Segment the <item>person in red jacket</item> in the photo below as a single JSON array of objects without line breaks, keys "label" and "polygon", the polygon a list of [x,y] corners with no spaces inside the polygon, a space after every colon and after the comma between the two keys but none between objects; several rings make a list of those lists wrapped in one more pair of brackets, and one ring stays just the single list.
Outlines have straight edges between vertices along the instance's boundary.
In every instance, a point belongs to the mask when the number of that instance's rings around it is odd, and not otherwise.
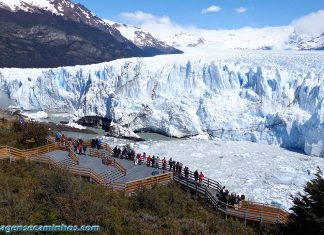
[{"label": "person in red jacket", "polygon": [[163,170],[167,170],[166,169],[167,162],[165,158],[162,160],[162,161]]},{"label": "person in red jacket", "polygon": [[152,161],[150,154],[147,158],[147,166],[149,167],[151,163],[151,159]]},{"label": "person in red jacket", "polygon": [[202,183],[205,177],[203,173],[201,172],[200,171],[199,178],[199,182]]}]

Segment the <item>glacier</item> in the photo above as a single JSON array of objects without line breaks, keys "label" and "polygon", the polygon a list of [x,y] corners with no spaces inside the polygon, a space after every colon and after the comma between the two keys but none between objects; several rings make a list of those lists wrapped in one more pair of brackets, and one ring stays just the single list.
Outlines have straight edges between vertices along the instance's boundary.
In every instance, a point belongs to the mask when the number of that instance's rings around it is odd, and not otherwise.
[{"label": "glacier", "polygon": [[302,150],[311,155],[324,157],[324,111],[323,107],[324,87],[324,52],[292,51],[213,50],[193,49],[181,55],[166,55],[147,58],[138,58],[122,59],[100,64],[49,69],[26,69],[4,68],[0,69],[0,79],[1,89],[23,109],[39,111],[63,111],[73,114],[75,119],[88,115],[98,115],[110,118],[116,123],[135,131],[145,130],[176,137],[182,137],[207,134],[212,138],[219,138],[225,140],[241,140],[278,145],[286,148]]}]

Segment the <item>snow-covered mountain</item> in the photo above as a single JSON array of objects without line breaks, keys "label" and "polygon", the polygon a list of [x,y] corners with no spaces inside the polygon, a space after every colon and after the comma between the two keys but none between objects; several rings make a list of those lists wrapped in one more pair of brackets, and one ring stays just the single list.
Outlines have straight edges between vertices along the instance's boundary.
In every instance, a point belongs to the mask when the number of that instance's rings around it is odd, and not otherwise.
[{"label": "snow-covered mountain", "polygon": [[112,27],[106,24],[102,19],[98,17],[84,6],[80,4],[76,4],[69,0],[0,0],[0,8],[8,10],[16,13],[20,11],[31,13],[40,14],[46,12],[53,14],[57,16],[61,16],[66,19],[85,24],[102,30],[113,35],[117,39],[120,41],[127,41],[121,35],[119,31]]},{"label": "snow-covered mountain", "polygon": [[299,36],[298,39],[294,42],[300,50],[324,50],[324,33],[323,33],[319,36],[307,36],[309,35]]},{"label": "snow-covered mountain", "polygon": [[222,139],[243,140],[276,144],[289,148],[303,149],[309,154],[324,156],[324,79],[323,56],[322,52],[292,51],[216,51],[197,49],[199,53],[158,56],[151,58],[141,58],[123,59],[101,64],[50,69],[0,69],[0,86],[24,109],[63,110],[73,113],[78,117],[86,115],[101,115],[110,118],[115,122],[134,130],[148,130],[179,137],[190,135],[205,134]]},{"label": "snow-covered mountain", "polygon": [[163,38],[167,43],[183,50],[186,50],[191,47],[200,47],[218,49],[223,49],[268,50],[272,49],[281,50],[289,49],[290,50],[322,50],[324,43],[324,34],[318,35],[310,35],[298,32],[296,30],[293,26],[287,26],[285,27],[248,28],[250,27],[233,30],[205,30],[199,29],[188,32],[181,32],[176,34],[170,38]]},{"label": "snow-covered mountain", "polygon": [[173,46],[176,47],[194,47],[205,44],[206,42],[206,40],[202,37],[195,36],[195,35],[184,32],[180,32],[180,33],[175,34],[173,38],[171,40]]},{"label": "snow-covered mountain", "polygon": [[163,48],[159,45],[150,47],[150,50],[136,46],[133,42],[122,36],[119,30],[105,22],[82,5],[73,3],[71,0],[0,0],[0,67],[53,67],[83,64],[90,64],[114,60],[114,59],[141,56],[149,56],[170,53],[180,53],[180,51],[171,47]]},{"label": "snow-covered mountain", "polygon": [[148,54],[156,55],[157,54],[168,54],[183,53],[179,50],[173,47],[168,45],[164,42],[159,40],[151,35],[150,33],[145,31],[138,27],[124,24],[117,23],[109,20],[105,20],[106,23],[112,27],[116,28],[124,37],[131,41],[137,46],[142,49]]}]

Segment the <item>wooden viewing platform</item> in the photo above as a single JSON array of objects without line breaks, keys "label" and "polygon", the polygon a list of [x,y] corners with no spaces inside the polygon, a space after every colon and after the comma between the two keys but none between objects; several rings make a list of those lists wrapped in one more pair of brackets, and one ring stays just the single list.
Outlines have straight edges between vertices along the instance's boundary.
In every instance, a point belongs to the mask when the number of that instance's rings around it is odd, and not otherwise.
[{"label": "wooden viewing platform", "polygon": [[[253,221],[268,224],[286,223],[289,213],[283,209],[266,204],[243,201],[239,208],[219,201],[220,191],[222,187],[217,181],[207,178],[206,177],[203,183],[199,183],[194,180],[193,172],[189,172],[189,177],[185,178],[183,173],[181,174],[164,170],[163,171],[161,161],[158,168],[147,167],[146,165],[134,165],[132,161],[112,157],[112,150],[107,144],[100,150],[88,148],[86,155],[79,155],[75,154],[72,148],[72,143],[64,144],[55,142],[54,138],[49,137],[50,144],[41,147],[25,150],[21,150],[5,146],[0,146],[0,160],[8,159],[12,161],[23,159],[45,164],[54,167],[68,171],[77,176],[87,178],[91,183],[95,183],[107,188],[128,192],[132,192],[141,187],[151,187],[156,184],[166,184],[172,180],[189,190],[195,193],[196,197],[201,197],[216,210],[224,213],[226,217],[230,216],[243,219],[245,223],[248,221]],[[86,146],[90,146],[90,142],[86,142]],[[153,172],[158,175],[152,176]]]}]

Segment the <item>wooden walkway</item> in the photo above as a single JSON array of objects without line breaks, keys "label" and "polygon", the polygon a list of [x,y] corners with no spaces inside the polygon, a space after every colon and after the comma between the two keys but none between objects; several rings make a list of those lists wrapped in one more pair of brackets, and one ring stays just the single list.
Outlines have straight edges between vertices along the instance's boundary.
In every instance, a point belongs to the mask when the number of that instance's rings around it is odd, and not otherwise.
[{"label": "wooden walkway", "polygon": [[243,201],[241,207],[237,206],[229,205],[219,200],[219,194],[221,188],[219,184],[213,182],[208,179],[202,183],[196,182],[192,177],[186,178],[183,176],[178,174],[174,174],[174,180],[181,185],[195,192],[197,196],[199,196],[205,199],[206,203],[208,203],[216,210],[222,212],[227,216],[231,216],[244,219],[245,224],[248,221],[253,221],[262,223],[267,224],[273,224],[286,223],[289,213],[284,210],[280,208],[273,207],[269,205],[245,201]]},{"label": "wooden walkway", "polygon": [[[231,216],[243,219],[245,223],[248,221],[254,221],[266,224],[270,224],[285,223],[289,215],[287,211],[270,205],[246,201],[242,202],[241,207],[235,207],[219,201],[220,191],[222,187],[217,181],[207,178],[206,177],[203,183],[199,183],[194,180],[193,172],[189,172],[188,178],[185,178],[183,173],[170,172],[162,169],[161,162],[159,165],[159,169],[145,166],[134,166],[133,162],[128,160],[113,158],[111,149],[108,145],[100,150],[89,149],[86,155],[76,155],[72,149],[72,144],[64,145],[56,142],[51,138],[49,140],[54,142],[45,146],[28,150],[21,150],[5,146],[0,146],[0,160],[7,159],[14,161],[21,159],[26,159],[62,169],[67,170],[76,176],[88,178],[90,182],[95,183],[114,190],[119,190],[127,192],[132,192],[141,187],[151,187],[156,184],[165,184],[173,180],[182,186],[195,193],[197,197],[201,197],[216,210],[224,213],[226,217]],[[158,175],[152,177],[152,171],[156,171]]]},{"label": "wooden walkway", "polygon": [[[75,175],[88,178],[90,182],[99,184],[105,187],[128,192],[131,192],[141,187],[151,187],[156,184],[166,184],[172,180],[172,172],[165,172],[160,169],[149,168],[143,165],[139,166],[134,166],[133,162],[119,159],[114,159],[108,156],[110,154],[106,149],[105,157],[93,157],[85,155],[77,155],[67,146],[52,143],[42,147],[28,150],[21,150],[5,146],[0,146],[0,160],[5,160],[16,161],[22,159],[26,159],[30,161],[46,164],[50,166],[59,168],[70,172]],[[158,174],[152,177],[152,171],[154,171]]]}]

